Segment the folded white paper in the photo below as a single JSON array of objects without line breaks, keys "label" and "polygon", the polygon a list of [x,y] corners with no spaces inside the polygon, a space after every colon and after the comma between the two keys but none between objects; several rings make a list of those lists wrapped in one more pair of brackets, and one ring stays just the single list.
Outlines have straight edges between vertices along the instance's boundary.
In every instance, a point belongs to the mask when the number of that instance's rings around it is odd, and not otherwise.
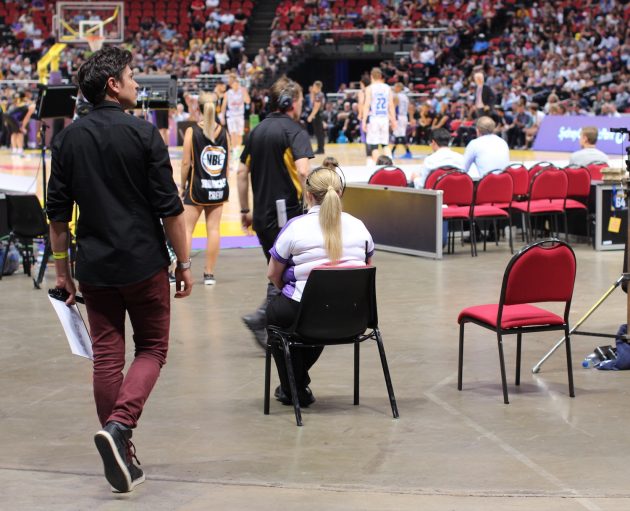
[{"label": "folded white paper", "polygon": [[92,343],[87,329],[76,304],[68,307],[64,302],[49,296],[50,301],[58,316],[68,340],[72,353],[89,359],[93,360]]}]

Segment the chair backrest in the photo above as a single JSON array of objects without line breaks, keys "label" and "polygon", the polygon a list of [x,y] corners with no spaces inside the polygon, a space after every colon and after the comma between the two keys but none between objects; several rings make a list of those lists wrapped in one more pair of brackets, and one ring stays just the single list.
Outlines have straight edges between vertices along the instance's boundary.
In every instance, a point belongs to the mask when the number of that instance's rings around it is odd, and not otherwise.
[{"label": "chair backrest", "polygon": [[603,178],[601,170],[609,166],[609,164],[604,162],[592,162],[586,166],[590,172],[592,180],[602,180]]},{"label": "chair backrest", "polygon": [[529,190],[529,177],[528,172],[526,167],[522,164],[515,163],[508,166],[505,170],[507,172],[512,176],[513,184],[513,196],[523,196],[527,194]]},{"label": "chair backrest", "polygon": [[553,163],[544,161],[535,164],[528,170],[529,180],[530,184],[535,175],[542,170],[556,170],[557,168]]},{"label": "chair backrest", "polygon": [[505,271],[502,286],[500,304],[507,305],[546,302],[565,302],[569,304],[571,300],[575,281],[576,265],[575,254],[569,245],[557,239],[549,239],[533,243],[525,247],[512,257]]},{"label": "chair backrest", "polygon": [[474,185],[472,179],[467,173],[459,171],[452,171],[443,175],[438,179],[433,188],[435,190],[442,190],[444,193],[443,200],[443,204],[451,206],[464,206],[471,205],[473,200],[473,195]]},{"label": "chair backrest", "polygon": [[566,172],[562,169],[557,169],[553,170],[542,170],[533,176],[530,187],[529,198],[530,201],[547,199],[566,199],[568,187],[568,178]]},{"label": "chair backrest", "polygon": [[579,166],[568,166],[563,169],[566,173],[568,178],[568,184],[567,197],[589,197],[591,184],[591,174],[587,168]]},{"label": "chair backrest", "polygon": [[48,232],[48,227],[45,216],[39,201],[36,195],[7,195],[7,199],[9,226],[12,232],[18,236],[28,238],[33,238],[46,235]]},{"label": "chair backrest", "polygon": [[346,268],[342,267],[318,268],[311,271],[307,280],[302,297],[298,314],[291,330],[305,339],[339,342],[351,339],[365,332],[366,328],[375,328],[377,324],[375,277],[376,268],[372,266]]},{"label": "chair backrest", "polygon": [[386,166],[375,171],[370,177],[367,184],[378,185],[384,185],[406,187],[407,185],[407,178],[404,172],[400,168],[393,166]]},{"label": "chair backrest", "polygon": [[510,203],[513,196],[513,182],[512,177],[509,172],[500,170],[495,170],[486,174],[477,184],[474,201],[475,205],[485,204]]},{"label": "chair backrest", "polygon": [[455,167],[451,166],[443,166],[435,169],[430,172],[426,179],[424,187],[426,189],[433,189],[438,179],[443,175],[449,172],[460,170]]}]

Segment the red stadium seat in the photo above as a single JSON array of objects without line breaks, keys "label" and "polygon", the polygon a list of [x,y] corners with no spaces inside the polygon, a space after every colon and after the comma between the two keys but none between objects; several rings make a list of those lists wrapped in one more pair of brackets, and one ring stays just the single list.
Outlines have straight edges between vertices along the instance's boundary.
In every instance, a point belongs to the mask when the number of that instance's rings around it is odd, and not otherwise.
[{"label": "red stadium seat", "polygon": [[405,173],[400,168],[393,166],[386,166],[375,171],[370,177],[367,184],[376,185],[383,185],[399,187],[407,187],[407,179]]}]

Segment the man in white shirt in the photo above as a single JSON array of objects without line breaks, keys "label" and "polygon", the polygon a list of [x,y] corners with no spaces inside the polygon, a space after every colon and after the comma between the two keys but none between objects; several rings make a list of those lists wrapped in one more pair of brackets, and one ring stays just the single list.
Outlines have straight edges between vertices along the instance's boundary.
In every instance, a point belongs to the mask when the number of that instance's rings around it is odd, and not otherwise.
[{"label": "man in white shirt", "polygon": [[430,138],[430,146],[433,152],[425,158],[420,175],[412,172],[411,179],[415,188],[423,188],[429,174],[434,170],[440,167],[451,166],[460,169],[464,169],[464,159],[463,155],[452,150],[448,146],[451,140],[450,132],[442,127],[431,131]]},{"label": "man in white shirt", "polygon": [[[473,178],[479,178],[496,169],[503,169],[508,166],[510,161],[508,144],[500,137],[494,134],[494,130],[496,125],[493,119],[486,116],[481,116],[476,123],[476,128],[477,138],[470,141],[466,147],[464,154],[464,164],[463,169]],[[476,168],[471,171],[473,163]]]},{"label": "man in white shirt", "polygon": [[600,150],[595,147],[598,137],[598,131],[596,127],[592,126],[586,126],[581,129],[579,142],[582,149],[579,150],[571,154],[569,162],[570,165],[574,165],[585,166],[591,163],[598,162],[608,163],[608,156]]}]

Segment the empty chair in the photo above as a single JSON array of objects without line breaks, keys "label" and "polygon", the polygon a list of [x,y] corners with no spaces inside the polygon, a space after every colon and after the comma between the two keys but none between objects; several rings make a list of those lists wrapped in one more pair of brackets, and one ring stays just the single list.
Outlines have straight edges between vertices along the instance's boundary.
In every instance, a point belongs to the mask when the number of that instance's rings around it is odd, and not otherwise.
[{"label": "empty chair", "polygon": [[[471,209],[471,222],[480,222],[483,229],[488,221],[492,221],[494,226],[495,238],[498,245],[499,233],[497,226],[497,220],[508,220],[510,229],[509,240],[511,253],[513,251],[512,230],[511,218],[508,212],[504,208],[509,209],[512,200],[513,192],[513,181],[511,175],[506,171],[498,170],[494,170],[485,175],[478,183],[474,193],[473,207]],[[475,229],[471,229],[471,242],[474,247],[474,254],[477,255]],[[486,235],[484,238],[484,252],[486,249],[487,228],[485,229]]]},{"label": "empty chair", "polygon": [[[36,238],[44,238],[46,241],[48,237],[48,225],[39,200],[36,195],[6,195],[7,202],[8,224],[10,230],[9,239],[9,244],[17,240],[23,262],[24,272],[30,276],[30,271],[33,260],[33,240]],[[4,259],[0,267],[4,269]],[[5,259],[7,252],[9,251],[5,251]]]},{"label": "empty chair", "polygon": [[[472,179],[467,173],[459,171],[448,171],[438,178],[433,187],[434,190],[443,190],[443,207],[442,212],[443,220],[448,222],[449,226],[448,240],[448,253],[453,253],[455,242],[454,231],[449,227],[454,222],[460,222],[460,231],[463,237],[464,221],[469,220],[473,196],[473,191],[474,187]],[[471,228],[471,256],[475,256],[474,249],[474,233]]]},{"label": "empty chair", "polygon": [[553,167],[553,170],[541,170],[533,176],[531,182],[527,200],[523,201],[513,201],[511,205],[512,209],[522,212],[525,216],[526,224],[526,238],[528,242],[533,236],[532,225],[531,220],[533,216],[539,216],[544,215],[552,217],[557,224],[557,217],[561,215],[564,217],[565,231],[565,238],[568,238],[566,214],[564,204],[566,200],[568,187],[568,177],[564,170]]},{"label": "empty chair", "polygon": [[515,200],[520,200],[526,197],[529,189],[529,177],[527,169],[523,164],[514,163],[505,168],[505,170],[512,177],[513,185],[513,195]]},{"label": "empty chair", "polygon": [[291,388],[291,396],[297,425],[302,426],[300,406],[291,361],[291,348],[309,347],[342,344],[354,344],[354,404],[359,405],[359,359],[361,342],[371,339],[377,344],[392,412],[395,419],[399,416],[382,340],[378,324],[375,284],[376,268],[369,266],[363,267],[337,267],[315,268],[308,276],[295,321],[290,328],[284,329],[272,325],[268,326],[268,342],[266,351],[264,413],[269,415],[271,360],[271,350],[273,342],[279,344],[283,351]]},{"label": "empty chair", "polygon": [[593,162],[587,165],[587,169],[588,169],[591,175],[591,180],[602,180],[603,178],[601,170],[604,168],[610,167],[608,163],[599,161],[601,162]]},{"label": "empty chair", "polygon": [[[574,398],[569,321],[569,314],[576,272],[576,264],[574,252],[567,244],[556,239],[538,241],[525,247],[512,257],[505,271],[498,304],[477,305],[461,310],[457,321],[460,325],[458,367],[458,390],[462,391],[464,342],[465,323],[473,323],[493,331],[497,336],[500,367],[504,403],[509,404],[503,349],[503,336],[508,335],[517,335],[515,385],[520,385],[521,351],[522,334],[558,330],[564,331],[569,389],[569,395]],[[563,317],[533,304],[542,302],[561,302],[565,304]]]},{"label": "empty chair", "polygon": [[462,170],[452,166],[444,166],[435,169],[431,171],[428,175],[424,184],[424,189],[433,189],[437,180],[443,175],[449,172],[456,171],[460,171]]},{"label": "empty chair", "polygon": [[[585,216],[587,238],[590,238],[590,221],[588,209],[591,185],[591,175],[587,168],[575,165],[564,167],[568,178],[567,197],[565,203],[565,211],[570,211],[583,212]],[[562,199],[556,199],[558,202]]]},{"label": "empty chair", "polygon": [[542,170],[556,170],[557,168],[553,163],[544,161],[535,164],[528,170],[529,180],[530,182],[536,174]]},{"label": "empty chair", "polygon": [[383,185],[403,187],[407,187],[407,178],[404,172],[400,168],[393,166],[385,166],[375,171],[370,177],[367,184],[378,185]]}]

